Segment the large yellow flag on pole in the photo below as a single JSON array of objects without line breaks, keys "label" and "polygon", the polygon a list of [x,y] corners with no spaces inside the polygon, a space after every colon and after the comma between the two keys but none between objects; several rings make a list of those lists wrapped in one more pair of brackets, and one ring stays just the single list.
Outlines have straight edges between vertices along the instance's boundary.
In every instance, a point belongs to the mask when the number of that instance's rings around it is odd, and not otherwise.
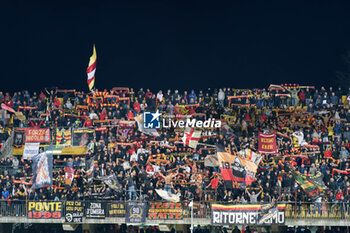
[{"label": "large yellow flag on pole", "polygon": [[93,47],[93,53],[91,57],[90,58],[89,64],[87,70],[87,81],[89,88],[89,90],[92,90],[94,86],[95,81],[96,63],[97,59],[97,55],[95,47],[95,44]]}]

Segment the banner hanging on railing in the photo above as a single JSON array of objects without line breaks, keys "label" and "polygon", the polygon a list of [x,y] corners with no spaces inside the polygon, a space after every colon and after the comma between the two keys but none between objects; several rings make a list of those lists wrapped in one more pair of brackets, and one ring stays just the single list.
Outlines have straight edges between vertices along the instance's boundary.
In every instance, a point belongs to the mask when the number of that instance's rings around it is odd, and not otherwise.
[{"label": "banner hanging on railing", "polygon": [[[272,205],[254,204],[232,205],[228,205],[212,204],[212,225],[259,225],[277,225],[285,225],[285,204],[280,204],[274,209]],[[266,216],[266,218],[262,217]],[[264,221],[262,220],[267,219]]]},{"label": "banner hanging on railing", "polygon": [[27,211],[27,217],[30,219],[57,219],[62,217],[63,204],[59,200],[58,202],[52,201],[30,201],[28,202]]},{"label": "banner hanging on railing", "polygon": [[126,223],[143,223],[146,221],[147,207],[146,203],[139,203],[133,202],[129,202],[126,204],[126,208],[125,219]]},{"label": "banner hanging on railing", "polygon": [[106,215],[105,216],[106,204],[105,202],[89,202],[91,203],[86,203],[87,205],[85,210],[86,218],[91,218],[104,219]]},{"label": "banner hanging on railing", "polygon": [[126,213],[125,207],[125,203],[120,202],[117,202],[113,203],[107,203],[107,209],[108,217],[125,217],[125,211]]},{"label": "banner hanging on railing", "polygon": [[72,141],[72,145],[75,146],[85,147],[92,141],[94,137],[93,136],[94,130],[92,129],[85,129],[81,128],[83,129],[74,129],[73,132]]},{"label": "banner hanging on railing", "polygon": [[26,128],[26,133],[25,142],[50,142],[50,129],[38,128]]},{"label": "banner hanging on railing", "polygon": [[152,202],[154,203],[150,203],[148,218],[148,219],[153,220],[163,219],[166,220],[166,219],[179,220],[183,219],[183,208],[182,203],[170,203],[156,202]]},{"label": "banner hanging on railing", "polygon": [[30,159],[36,155],[40,153],[39,152],[40,143],[31,143],[27,142],[24,147],[23,154],[23,159]]},{"label": "banner hanging on railing", "polygon": [[23,145],[25,142],[25,130],[23,129],[14,129],[13,144],[15,147],[19,147]]},{"label": "banner hanging on railing", "polygon": [[56,134],[56,146],[59,147],[67,147],[71,146],[71,129],[60,129],[62,130],[57,129]]},{"label": "banner hanging on railing", "polygon": [[83,214],[84,216],[83,206],[83,202],[81,201],[66,201],[65,204],[65,222],[80,223],[82,222]]}]

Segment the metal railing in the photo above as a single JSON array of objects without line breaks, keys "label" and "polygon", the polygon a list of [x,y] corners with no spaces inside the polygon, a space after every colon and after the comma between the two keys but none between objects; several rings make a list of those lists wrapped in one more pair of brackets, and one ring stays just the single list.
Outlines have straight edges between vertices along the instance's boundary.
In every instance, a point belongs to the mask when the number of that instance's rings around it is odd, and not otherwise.
[{"label": "metal railing", "polygon": [[1,217],[12,216],[26,216],[26,201],[10,200],[1,200],[0,203],[0,219]]},{"label": "metal railing", "polygon": [[337,202],[331,203],[324,202],[318,203],[314,202],[310,203],[306,202],[298,202],[296,203],[287,203],[286,206],[285,214],[287,218],[302,218],[306,219],[310,218],[314,218],[341,219],[350,219],[350,203]]},{"label": "metal railing", "polygon": [[[343,219],[350,219],[350,212],[349,203],[342,203],[338,202],[332,203],[312,203],[300,202],[296,205],[293,203],[285,203],[281,202],[280,204],[286,204],[285,213],[285,217],[291,219]],[[27,217],[28,203],[34,201],[24,200],[0,200],[0,218],[9,216],[14,217]],[[105,217],[124,217],[126,205],[127,202],[110,200],[94,200],[88,201],[82,201],[84,209],[84,217],[85,215],[85,209],[89,203],[94,202],[104,203],[105,213]],[[193,208],[193,218],[211,218],[211,202],[195,202]],[[191,218],[191,209],[189,206],[189,202],[182,202],[182,212],[183,218]],[[65,200],[61,200],[62,205],[61,216],[64,217],[65,211]],[[225,204],[234,205],[243,203],[226,203],[214,202],[217,204]],[[262,205],[267,203],[258,203]],[[162,201],[154,201],[158,203]],[[116,209],[115,206],[119,206]]]}]

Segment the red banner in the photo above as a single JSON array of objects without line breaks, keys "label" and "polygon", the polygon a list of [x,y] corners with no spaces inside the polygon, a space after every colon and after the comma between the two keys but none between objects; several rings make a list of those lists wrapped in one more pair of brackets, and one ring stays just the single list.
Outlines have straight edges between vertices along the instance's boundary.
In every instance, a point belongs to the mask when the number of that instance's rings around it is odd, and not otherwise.
[{"label": "red banner", "polygon": [[50,142],[50,129],[38,128],[29,128],[25,129],[26,133],[26,137],[25,142]]},{"label": "red banner", "polygon": [[266,134],[259,132],[258,141],[258,152],[264,154],[277,154],[276,135],[275,133],[267,134]]}]

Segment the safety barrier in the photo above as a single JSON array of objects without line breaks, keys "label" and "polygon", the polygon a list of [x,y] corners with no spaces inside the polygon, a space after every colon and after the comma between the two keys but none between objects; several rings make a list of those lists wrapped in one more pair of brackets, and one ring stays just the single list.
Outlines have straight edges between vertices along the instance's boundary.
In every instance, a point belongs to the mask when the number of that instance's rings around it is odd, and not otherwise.
[{"label": "safety barrier", "polygon": [[[0,217],[10,217],[45,218],[64,218],[67,204],[67,202],[73,203],[71,201],[66,200],[52,201],[17,200],[16,200],[0,200]],[[295,205],[295,203],[284,203],[278,203],[280,204],[285,204],[285,218],[287,219],[350,219],[350,214],[349,203],[342,203],[338,202],[332,203],[314,203],[300,202]],[[87,210],[91,203],[101,203],[100,208],[104,209],[104,217],[125,217],[125,209],[128,202],[111,200],[88,200],[80,201],[82,206],[83,217],[86,217]],[[193,218],[211,218],[211,206],[212,202],[194,202],[193,207]],[[181,213],[183,218],[191,218],[191,208],[188,201],[184,202],[181,202]],[[215,202],[215,204],[242,205],[242,203],[223,203]],[[150,208],[151,203],[167,203],[160,201],[147,203]],[[257,203],[260,204],[268,204],[266,203]],[[35,212],[42,212],[39,214]],[[49,214],[44,212],[49,212]]]}]

